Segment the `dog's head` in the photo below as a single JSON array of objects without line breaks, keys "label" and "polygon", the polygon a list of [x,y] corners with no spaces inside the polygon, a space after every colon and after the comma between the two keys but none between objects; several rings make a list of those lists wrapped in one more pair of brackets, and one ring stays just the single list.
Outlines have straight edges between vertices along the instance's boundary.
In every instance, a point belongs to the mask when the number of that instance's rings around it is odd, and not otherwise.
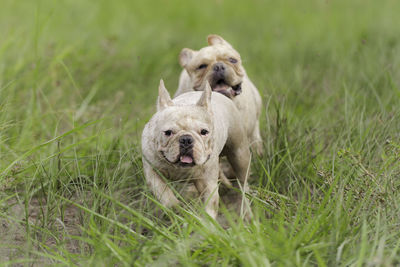
[{"label": "dog's head", "polygon": [[202,165],[210,158],[213,148],[213,138],[214,132],[212,111],[211,110],[211,89],[208,84],[196,105],[176,105],[172,102],[169,94],[164,85],[162,79],[160,83],[157,108],[158,112],[155,132],[157,149],[163,159],[171,164],[184,167],[192,167],[198,165]]},{"label": "dog's head", "polygon": [[233,98],[241,93],[241,86],[245,72],[242,66],[240,55],[230,44],[221,37],[217,35],[208,35],[208,46],[196,51],[186,48],[181,51],[179,58],[180,65],[185,68],[191,78],[194,90],[204,90],[207,81],[210,83],[212,90],[223,94],[230,98]]}]

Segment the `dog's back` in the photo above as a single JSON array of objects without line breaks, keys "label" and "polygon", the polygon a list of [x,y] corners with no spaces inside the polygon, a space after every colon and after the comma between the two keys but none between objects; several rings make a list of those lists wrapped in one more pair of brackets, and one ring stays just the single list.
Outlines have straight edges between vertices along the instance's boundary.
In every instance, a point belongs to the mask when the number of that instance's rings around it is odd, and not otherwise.
[{"label": "dog's back", "polygon": [[[214,127],[222,130],[215,133],[215,138],[218,139],[216,143],[221,144],[229,144],[231,139],[237,136],[241,136],[245,135],[245,131],[242,120],[242,117],[234,103],[228,98],[221,94],[216,92],[212,92],[211,101],[212,108],[214,119],[214,125],[218,125],[220,127]],[[177,105],[195,105],[203,93],[200,91],[189,91],[191,92],[184,93],[176,97],[172,101]],[[218,149],[220,153],[224,147],[220,147]]]}]

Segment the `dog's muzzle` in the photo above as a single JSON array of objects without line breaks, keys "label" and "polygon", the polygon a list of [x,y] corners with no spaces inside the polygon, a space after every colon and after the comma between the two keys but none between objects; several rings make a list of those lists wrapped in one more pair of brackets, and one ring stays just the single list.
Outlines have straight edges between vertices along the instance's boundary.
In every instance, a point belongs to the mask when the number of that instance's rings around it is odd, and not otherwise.
[{"label": "dog's muzzle", "polygon": [[190,135],[182,135],[179,139],[179,146],[180,152],[178,162],[179,160],[180,165],[185,167],[194,166],[195,164],[193,156],[193,154],[194,138]]},{"label": "dog's muzzle", "polygon": [[242,93],[242,83],[237,84],[235,85],[231,85],[227,80],[225,68],[226,68],[224,64],[220,62],[213,64],[212,71],[213,69],[212,77],[209,82],[210,82],[213,91],[219,92],[220,93],[228,97],[228,98],[232,98]]}]

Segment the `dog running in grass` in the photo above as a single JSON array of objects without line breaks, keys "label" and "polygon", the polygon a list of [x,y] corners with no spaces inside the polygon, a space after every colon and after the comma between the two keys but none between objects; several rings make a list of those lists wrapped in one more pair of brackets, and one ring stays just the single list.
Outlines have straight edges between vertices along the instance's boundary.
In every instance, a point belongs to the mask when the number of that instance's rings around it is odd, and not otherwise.
[{"label": "dog running in grass", "polygon": [[263,152],[263,149],[259,126],[259,118],[261,111],[262,102],[261,97],[257,89],[248,77],[242,63],[240,55],[230,44],[221,37],[217,35],[209,35],[207,39],[208,41],[208,46],[204,47],[197,51],[191,49],[185,48],[181,51],[179,58],[180,65],[184,68],[180,76],[178,89],[174,95],[177,96],[190,91],[201,91],[205,89],[208,82],[214,92],[218,92],[232,99],[239,111],[240,115],[237,119],[243,123],[252,149],[256,151],[260,156]]},{"label": "dog running in grass", "polygon": [[[181,94],[172,100],[161,79],[159,89],[157,111],[144,128],[142,135],[142,147],[144,172],[147,183],[156,198],[166,207],[172,207],[179,204],[179,201],[167,184],[168,180],[179,180],[188,179],[193,182],[205,205],[205,210],[214,220],[218,215],[219,196],[218,191],[220,171],[219,157],[225,154],[240,182],[241,188],[248,192],[247,177],[250,160],[250,151],[247,136],[242,122],[239,118],[239,111],[231,100],[221,94],[212,92],[210,85],[206,82],[203,92],[189,92]],[[251,211],[244,196],[245,210],[245,218],[249,218]]]}]

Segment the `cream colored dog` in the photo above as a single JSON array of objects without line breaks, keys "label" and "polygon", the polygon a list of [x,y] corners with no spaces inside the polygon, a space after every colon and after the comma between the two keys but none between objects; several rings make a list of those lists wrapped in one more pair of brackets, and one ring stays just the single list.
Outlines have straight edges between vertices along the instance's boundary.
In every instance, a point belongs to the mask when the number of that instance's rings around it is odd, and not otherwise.
[{"label": "cream colored dog", "polygon": [[217,218],[219,199],[218,191],[219,163],[220,155],[226,155],[238,178],[244,191],[248,191],[247,180],[247,173],[250,162],[250,151],[246,135],[242,123],[238,120],[239,112],[231,100],[217,93],[212,93],[210,85],[206,84],[203,92],[190,92],[181,95],[172,100],[161,79],[159,90],[157,112],[145,126],[142,136],[142,147],[144,172],[147,183],[152,191],[160,202],[167,207],[171,207],[180,203],[167,183],[168,180],[176,180],[189,179],[193,182],[205,204],[205,211],[213,218]]},{"label": "cream colored dog", "polygon": [[248,77],[241,63],[241,59],[239,53],[226,41],[221,37],[217,35],[208,35],[208,46],[196,51],[186,48],[181,51],[179,58],[180,65],[184,68],[180,77],[178,89],[174,96],[180,95],[189,91],[199,91],[204,90],[207,82],[211,85],[213,91],[218,92],[232,99],[240,112],[241,117],[236,118],[243,123],[252,148],[255,149],[258,154],[262,154],[263,149],[259,126],[259,118],[261,111],[262,102],[260,94]]}]

